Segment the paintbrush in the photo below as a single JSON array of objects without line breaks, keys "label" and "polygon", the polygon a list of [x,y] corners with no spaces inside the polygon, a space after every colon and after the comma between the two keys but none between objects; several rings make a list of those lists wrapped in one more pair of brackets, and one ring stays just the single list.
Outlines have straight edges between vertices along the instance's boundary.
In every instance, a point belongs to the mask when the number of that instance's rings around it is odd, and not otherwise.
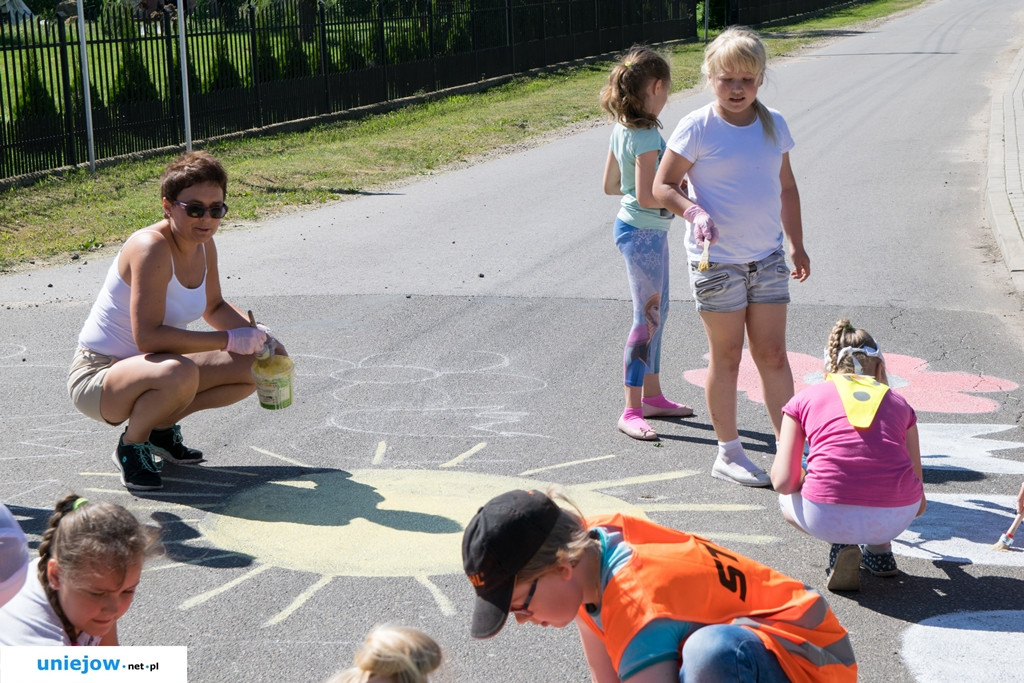
[{"label": "paintbrush", "polygon": [[698,271],[701,272],[707,271],[709,267],[709,258],[710,240],[704,239],[703,251],[698,264]]},{"label": "paintbrush", "polygon": [[[255,354],[258,361],[259,360],[265,360],[270,357],[271,351],[265,343],[264,346],[260,351]],[[250,326],[254,328],[258,327],[252,310],[247,310],[248,318],[250,322]]]},{"label": "paintbrush", "polygon": [[991,547],[995,550],[1009,550],[1014,541],[1014,534],[1024,518],[1024,512],[1020,512],[1016,516],[1013,522],[1006,533],[1002,535],[998,542]]}]

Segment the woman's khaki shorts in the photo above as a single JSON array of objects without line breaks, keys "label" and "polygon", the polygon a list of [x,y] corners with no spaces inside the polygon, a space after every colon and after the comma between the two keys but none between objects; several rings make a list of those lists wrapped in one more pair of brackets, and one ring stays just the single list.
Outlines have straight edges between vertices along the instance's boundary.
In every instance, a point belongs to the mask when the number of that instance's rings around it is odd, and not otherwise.
[{"label": "woman's khaki shorts", "polygon": [[115,425],[119,423],[109,423],[102,417],[100,408],[103,383],[108,370],[118,359],[93,352],[83,347],[78,347],[69,371],[67,386],[74,405],[83,414],[98,421]]}]

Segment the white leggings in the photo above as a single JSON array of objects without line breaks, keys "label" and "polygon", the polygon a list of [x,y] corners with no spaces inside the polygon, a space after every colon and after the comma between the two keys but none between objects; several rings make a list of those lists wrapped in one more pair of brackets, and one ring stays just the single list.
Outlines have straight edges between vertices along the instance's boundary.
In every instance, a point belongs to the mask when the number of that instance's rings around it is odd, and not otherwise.
[{"label": "white leggings", "polygon": [[885,545],[905,531],[914,519],[919,508],[919,501],[907,506],[889,508],[839,504],[818,503],[804,499],[799,493],[779,496],[779,505],[785,517],[795,522],[801,530],[821,540],[832,543],[849,544]]}]

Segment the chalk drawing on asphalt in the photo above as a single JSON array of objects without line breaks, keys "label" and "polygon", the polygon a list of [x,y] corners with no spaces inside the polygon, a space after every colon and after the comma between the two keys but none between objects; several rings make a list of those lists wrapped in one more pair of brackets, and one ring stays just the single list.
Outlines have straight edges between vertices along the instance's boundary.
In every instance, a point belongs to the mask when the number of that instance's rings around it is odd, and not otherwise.
[{"label": "chalk drawing on asphalt", "polygon": [[[972,414],[994,412],[1000,408],[999,400],[976,395],[983,393],[998,393],[1018,389],[1017,383],[993,376],[959,371],[933,371],[925,359],[894,353],[885,353],[886,368],[891,388],[902,395],[919,412],[935,412],[957,414]],[[823,381],[823,358],[788,351],[796,392]],[[750,401],[764,404],[763,394],[758,373],[748,350],[744,348],[738,378],[738,392],[745,393]],[[687,370],[683,376],[693,384],[703,388],[707,374],[707,368]]]},{"label": "chalk drawing on asphalt", "polygon": [[[409,591],[423,591],[444,615],[455,614],[455,597],[447,594],[450,581],[437,578],[461,574],[461,533],[482,502],[511,488],[548,489],[552,482],[521,475],[496,475],[465,471],[465,466],[486,444],[480,443],[448,461],[451,466],[426,469],[386,469],[387,443],[381,440],[367,457],[372,466],[350,472],[313,467],[262,448],[252,448],[255,453],[301,469],[301,475],[269,478],[231,491],[228,483],[204,493],[156,491],[153,499],[137,498],[117,486],[116,476],[106,472],[81,472],[98,484],[82,490],[111,499],[122,498],[130,510],[149,513],[160,523],[190,530],[185,537],[169,542],[175,561],[155,564],[146,571],[165,571],[213,562],[224,568],[220,581],[184,598],[177,607],[182,610],[200,609],[207,603],[233,599],[233,592],[257,590],[273,597],[258,617],[264,629],[282,624],[340,577],[406,578]],[[673,481],[704,474],[697,470],[680,470],[647,475],[559,484],[569,497],[589,514],[620,512],[645,518],[648,512],[693,513],[695,520],[707,520],[710,514],[763,509],[760,505],[673,503],[660,499],[647,505],[634,503],[645,484]],[[776,542],[777,537],[693,530],[723,542],[761,544]],[[307,576],[291,593],[280,591],[280,570]],[[593,461],[589,458],[565,463],[558,471],[570,480],[571,467]],[[204,467],[207,478],[221,469]]]},{"label": "chalk drawing on asphalt", "polygon": [[996,474],[1024,474],[1024,462],[994,456],[992,451],[1004,451],[1024,448],[1024,441],[980,438],[981,434],[993,434],[1013,430],[1009,437],[1019,437],[1019,428],[1015,425],[969,424],[928,424],[918,423],[918,432],[921,436],[921,466],[926,469],[963,470]]},{"label": "chalk drawing on asphalt", "polygon": [[473,438],[522,437],[552,438],[528,429],[529,412],[506,407],[513,396],[540,392],[548,386],[544,380],[510,371],[511,360],[503,354],[491,352],[474,352],[460,358],[461,364],[448,367],[434,367],[400,362],[382,355],[371,355],[354,362],[337,359],[330,376],[338,385],[330,395],[343,407],[330,415],[329,422],[336,428],[351,432],[389,436]]},{"label": "chalk drawing on asphalt", "polygon": [[998,566],[1024,567],[1024,533],[1018,539],[1019,546],[1006,551],[996,550],[992,547],[1008,529],[1016,514],[1016,490],[1013,495],[965,494],[927,494],[928,506],[925,514],[915,520],[908,529],[893,541],[892,547],[895,554],[928,560]]},{"label": "chalk drawing on asphalt", "polygon": [[1024,669],[1021,665],[1020,653],[1021,635],[1024,631],[1024,610],[999,610],[950,613],[931,617],[908,627],[903,633],[900,655],[918,683],[946,683],[950,681],[997,680],[1003,683],[1024,682]]},{"label": "chalk drawing on asphalt", "polygon": [[1015,430],[1007,437],[1020,437],[1019,427],[1011,424],[950,424],[918,423],[921,449],[922,467],[926,469],[960,470],[1000,474],[1024,474],[1024,462],[994,455],[993,451],[1024,448],[1024,442],[1015,440],[1003,440],[978,438],[982,435],[993,434]]}]

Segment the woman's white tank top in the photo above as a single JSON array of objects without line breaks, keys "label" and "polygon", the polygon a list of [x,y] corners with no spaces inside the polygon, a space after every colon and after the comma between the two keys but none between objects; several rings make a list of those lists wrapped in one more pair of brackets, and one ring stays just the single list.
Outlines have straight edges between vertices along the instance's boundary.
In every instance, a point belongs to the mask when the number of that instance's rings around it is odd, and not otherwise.
[{"label": "woman's white tank top", "polygon": [[[97,353],[122,359],[141,354],[135,343],[131,326],[130,311],[131,287],[120,277],[118,265],[120,250],[107,272],[103,286],[80,333],[78,344]],[[183,329],[202,316],[207,304],[206,289],[205,244],[203,245],[204,271],[202,282],[194,289],[185,288],[174,274],[172,261],[172,273],[167,288],[163,324]],[[157,232],[143,230],[133,234],[129,239],[142,232]]]}]

